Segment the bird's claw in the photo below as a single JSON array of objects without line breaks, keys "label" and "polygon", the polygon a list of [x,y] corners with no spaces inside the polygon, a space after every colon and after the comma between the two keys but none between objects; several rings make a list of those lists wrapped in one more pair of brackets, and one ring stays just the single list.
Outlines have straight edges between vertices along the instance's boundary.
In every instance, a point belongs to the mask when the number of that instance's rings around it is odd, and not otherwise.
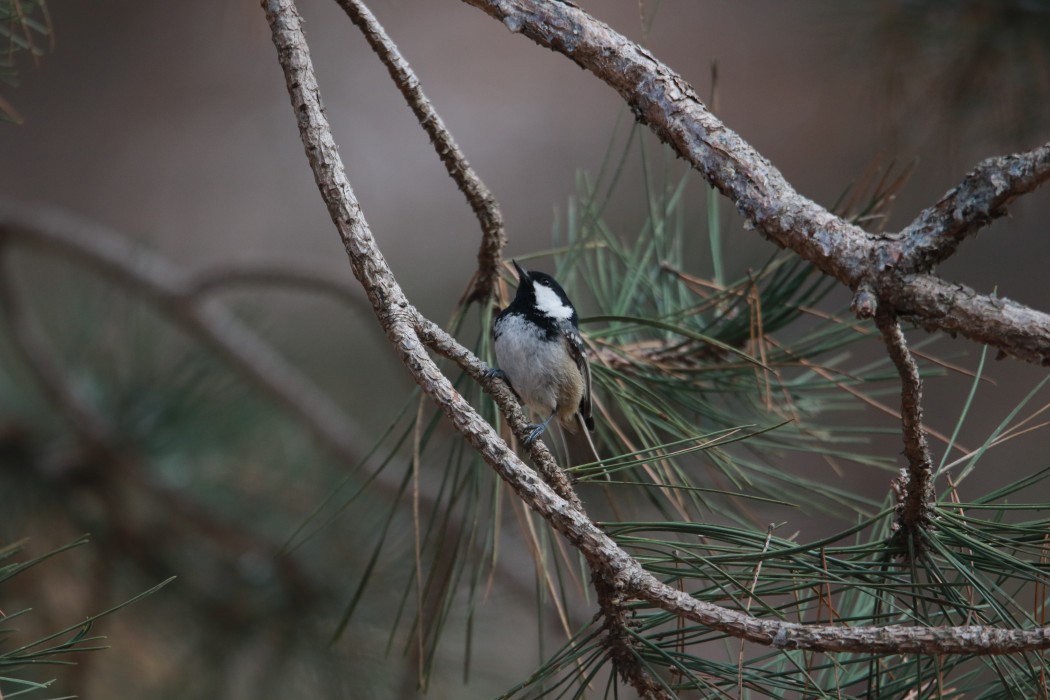
[{"label": "bird's claw", "polygon": [[525,439],[523,443],[525,447],[529,447],[533,443],[543,434],[547,427],[545,423],[543,424],[530,424],[526,427],[531,431]]},{"label": "bird's claw", "polygon": [[483,376],[487,379],[499,379],[505,382],[508,380],[506,374],[502,369],[491,367],[483,372]]}]

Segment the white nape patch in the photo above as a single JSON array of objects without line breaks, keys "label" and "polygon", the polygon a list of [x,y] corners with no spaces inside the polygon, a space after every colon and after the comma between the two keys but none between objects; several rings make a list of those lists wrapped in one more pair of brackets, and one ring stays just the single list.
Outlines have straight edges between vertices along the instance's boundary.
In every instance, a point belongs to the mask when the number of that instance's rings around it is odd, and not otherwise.
[{"label": "white nape patch", "polygon": [[573,309],[562,301],[554,290],[541,284],[534,285],[537,310],[547,316],[553,318],[567,320],[571,318],[573,314]]}]

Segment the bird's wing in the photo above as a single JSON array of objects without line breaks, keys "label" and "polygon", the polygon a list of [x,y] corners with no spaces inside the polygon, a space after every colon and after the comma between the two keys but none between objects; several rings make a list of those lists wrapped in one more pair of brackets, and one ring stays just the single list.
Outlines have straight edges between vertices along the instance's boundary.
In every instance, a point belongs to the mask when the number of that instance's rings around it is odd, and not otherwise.
[{"label": "bird's wing", "polygon": [[585,347],[581,336],[577,328],[572,323],[562,323],[562,331],[571,354],[584,380],[584,390],[579,409],[588,430],[594,430],[594,423],[592,415],[591,397],[592,383],[591,373],[585,352]]}]

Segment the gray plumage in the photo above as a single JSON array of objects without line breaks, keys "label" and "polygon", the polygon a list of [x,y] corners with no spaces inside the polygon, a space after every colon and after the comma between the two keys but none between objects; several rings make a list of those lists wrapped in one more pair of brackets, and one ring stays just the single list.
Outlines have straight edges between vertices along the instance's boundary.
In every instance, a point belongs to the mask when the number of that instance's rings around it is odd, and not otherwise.
[{"label": "gray plumage", "polygon": [[492,375],[503,377],[523,402],[534,412],[545,418],[543,424],[537,424],[526,442],[530,442],[541,434],[550,420],[556,416],[563,428],[570,432],[576,432],[576,420],[580,421],[591,431],[594,427],[591,411],[591,375],[582,340],[578,330],[576,311],[564,291],[554,279],[545,273],[527,271],[515,262],[519,275],[519,285],[514,301],[495,319],[493,327],[494,349],[499,369],[490,371]]}]

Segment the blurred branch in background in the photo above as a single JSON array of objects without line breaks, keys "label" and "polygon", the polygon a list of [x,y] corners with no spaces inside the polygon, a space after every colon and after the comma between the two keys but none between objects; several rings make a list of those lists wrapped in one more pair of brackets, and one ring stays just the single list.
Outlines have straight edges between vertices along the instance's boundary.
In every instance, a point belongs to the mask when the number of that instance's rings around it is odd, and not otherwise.
[{"label": "blurred branch in background", "polygon": [[[34,65],[38,65],[40,57],[48,50],[54,48],[54,36],[50,18],[45,0],[0,0],[0,65],[0,82],[10,86],[17,86],[19,81],[19,59],[22,54],[28,54]],[[21,123],[21,117],[10,102],[0,95],[0,121]]]},{"label": "blurred branch in background", "polygon": [[[43,211],[6,205],[0,209],[0,246],[16,240],[72,258],[104,275],[107,279],[130,288],[136,296],[154,304],[174,322],[255,384],[269,397],[301,420],[308,429],[343,461],[353,465],[360,460],[364,431],[300,371],[287,363],[267,344],[233,316],[223,305],[194,293],[215,287],[214,274],[208,271],[199,283],[158,256],[137,247],[100,226],[92,225],[57,211]],[[294,269],[283,274],[286,280],[302,279],[301,272]],[[257,276],[277,266],[268,264],[256,272]]]},{"label": "blurred branch in background", "polygon": [[[387,468],[395,452],[378,461],[372,438],[323,391],[213,296],[217,292],[245,286],[288,287],[329,295],[349,308],[362,308],[361,295],[342,282],[305,266],[264,260],[211,267],[191,273],[108,230],[60,212],[9,205],[0,206],[0,301],[15,358],[3,365],[7,374],[20,365],[28,369],[51,406],[78,437],[51,442],[51,431],[26,414],[20,420],[9,413],[0,429],[0,463],[26,508],[35,492],[42,493],[54,518],[68,521],[66,528],[50,527],[53,535],[65,529],[96,532],[100,561],[129,562],[148,576],[179,574],[178,600],[193,600],[192,609],[213,621],[226,619],[230,631],[289,624],[303,616],[313,617],[333,605],[339,590],[322,570],[281,549],[288,532],[266,532],[277,520],[245,521],[242,503],[231,510],[186,488],[189,473],[180,473],[212,449],[214,427],[202,432],[200,427],[224,412],[235,420],[218,429],[254,443],[273,421],[254,409],[243,418],[235,418],[248,409],[228,397],[231,372],[266,397],[342,466],[343,483],[368,484],[370,496],[396,500],[405,493],[405,481]],[[90,346],[79,348],[74,365],[58,351],[54,328],[33,317],[20,285],[46,307],[38,284],[18,280],[15,253],[41,251],[95,274],[115,299],[132,299],[212,353],[208,360],[192,349],[188,367],[163,378],[150,371],[140,379],[150,387],[145,394],[132,382],[128,397],[105,400],[85,388],[95,384],[108,394],[138,360],[118,357],[136,335],[158,335],[155,348],[173,352],[165,333],[137,322],[124,324],[112,300],[105,302],[107,316],[88,315],[90,343],[118,332],[103,352],[120,370],[84,381]],[[336,499],[326,513],[323,507],[302,525],[316,530],[319,520],[333,521],[356,496],[345,496],[341,486],[329,494]],[[514,570],[495,562],[493,573],[506,590],[528,598],[532,595]],[[112,600],[115,582],[109,573],[85,581],[95,603]],[[420,495],[424,514],[435,510],[434,495],[427,481]],[[290,452],[276,458],[315,464],[307,451],[297,458]],[[310,534],[301,528],[292,545],[301,548]],[[284,519],[302,520],[302,508],[293,508]],[[17,406],[17,391],[3,391],[3,398]],[[10,390],[17,386],[14,374],[3,378]],[[452,533],[464,527],[454,519],[447,526]],[[252,459],[243,452],[236,460],[248,466]],[[179,416],[179,404],[187,402],[188,416]],[[304,474],[304,482],[315,482],[320,474]],[[185,434],[179,435],[178,423],[188,421]],[[233,457],[224,451],[215,456],[226,462]],[[24,414],[32,402],[23,400],[19,412]],[[251,451],[268,450],[266,439]],[[192,542],[192,565],[185,559]],[[301,629],[287,643],[305,634]]]}]

